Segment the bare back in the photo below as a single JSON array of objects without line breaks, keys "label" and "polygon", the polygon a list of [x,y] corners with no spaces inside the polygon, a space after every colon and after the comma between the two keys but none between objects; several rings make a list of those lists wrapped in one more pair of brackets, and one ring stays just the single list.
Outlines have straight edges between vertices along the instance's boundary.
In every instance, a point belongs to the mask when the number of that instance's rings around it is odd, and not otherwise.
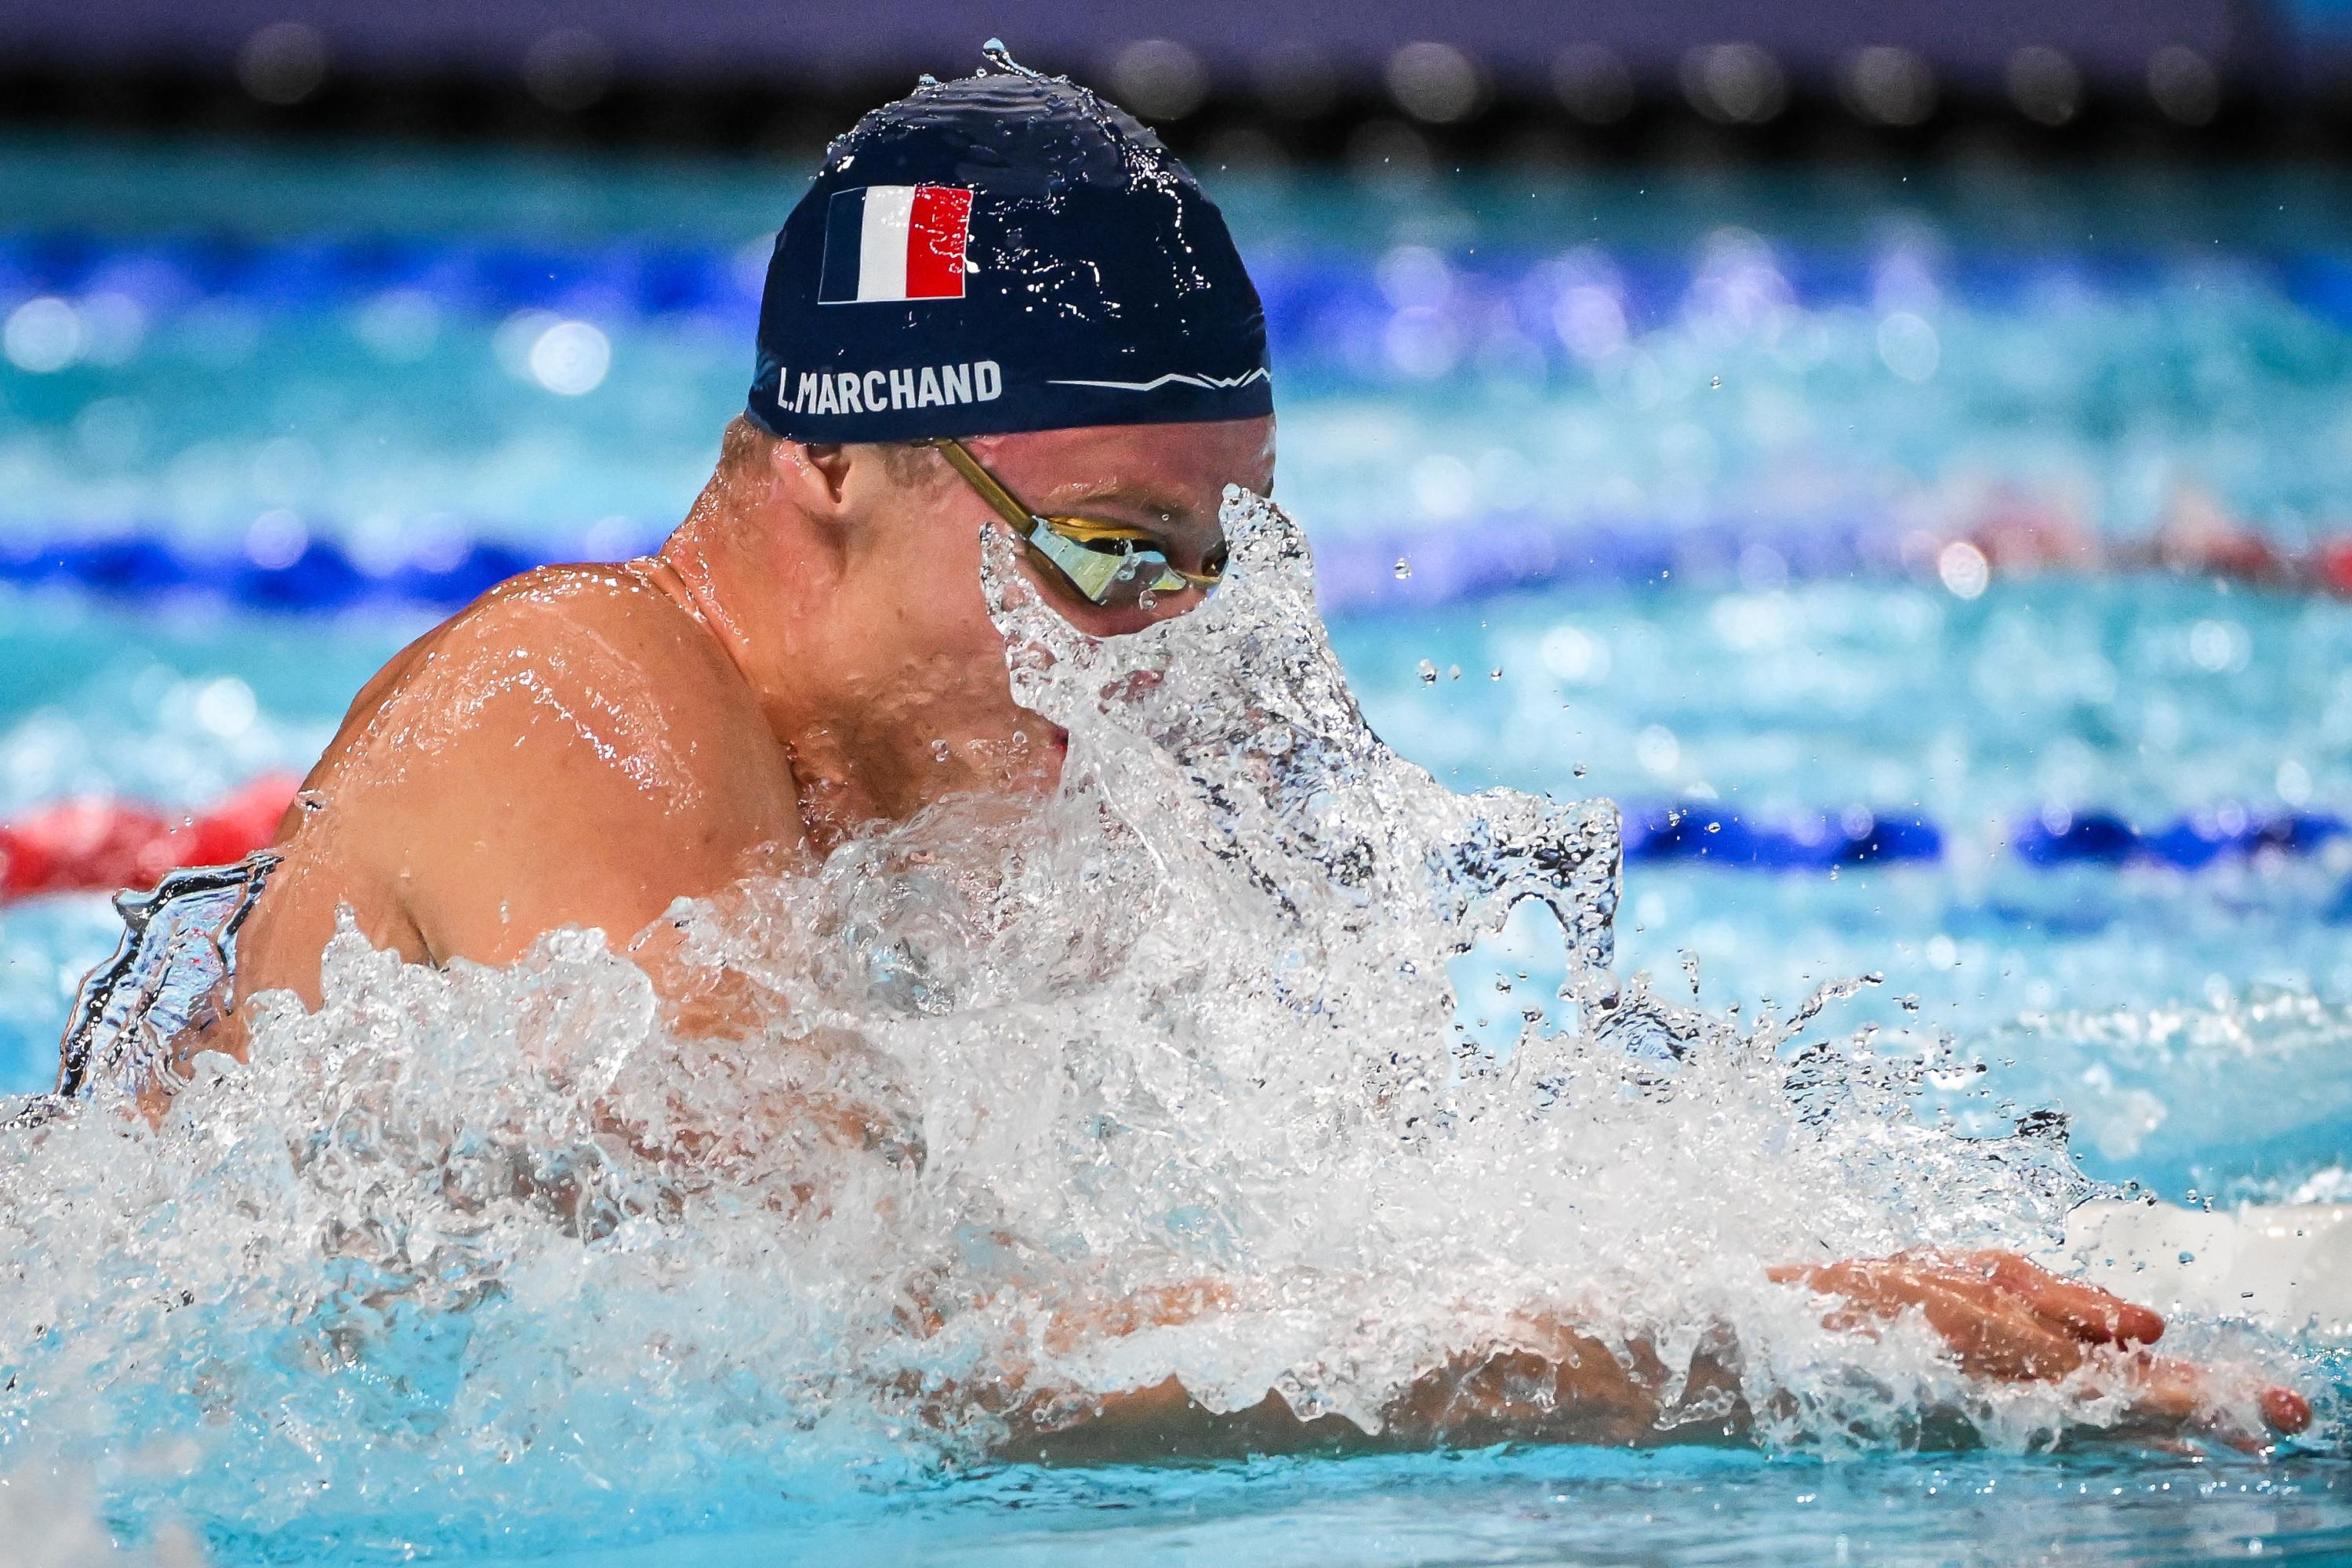
[{"label": "bare back", "polygon": [[320,955],[346,904],[369,940],[414,962],[510,963],[550,929],[596,926],[621,946],[678,897],[709,895],[805,843],[792,769],[751,688],[666,567],[652,563],[545,568],[507,583],[401,652],[362,689],[278,832],[284,859],[239,943],[237,1000],[282,986],[318,1005]]}]

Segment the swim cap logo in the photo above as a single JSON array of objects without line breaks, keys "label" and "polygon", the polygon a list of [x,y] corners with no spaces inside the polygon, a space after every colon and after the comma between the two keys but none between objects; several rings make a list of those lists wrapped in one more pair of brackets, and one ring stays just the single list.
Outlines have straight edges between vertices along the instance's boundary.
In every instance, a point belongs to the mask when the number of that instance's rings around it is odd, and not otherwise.
[{"label": "swim cap logo", "polygon": [[772,436],[798,442],[893,442],[1057,429],[1261,418],[1273,413],[1263,306],[1216,205],[1154,135],[1081,87],[1013,68],[992,54],[977,76],[922,84],[906,102],[876,110],[830,148],[825,165],[792,209],[769,256],[745,415]]},{"label": "swim cap logo", "polygon": [[925,184],[869,186],[834,193],[828,205],[818,300],[821,304],[961,299],[965,294],[966,255],[972,192],[966,188]]}]

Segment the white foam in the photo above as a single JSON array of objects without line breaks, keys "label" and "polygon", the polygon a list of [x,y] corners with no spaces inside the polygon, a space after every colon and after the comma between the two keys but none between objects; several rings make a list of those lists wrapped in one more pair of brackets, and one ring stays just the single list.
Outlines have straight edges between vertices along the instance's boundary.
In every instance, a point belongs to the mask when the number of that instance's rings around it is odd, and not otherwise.
[{"label": "white foam", "polygon": [[2086,1279],[2168,1313],[2248,1321],[2271,1331],[2338,1342],[2352,1336],[2352,1205],[2324,1202],[2249,1205],[2216,1212],[2152,1203],[2095,1202],[2074,1211],[2056,1262],[2074,1265]]},{"label": "white foam", "polygon": [[[675,912],[711,984],[763,998],[755,1039],[721,1047],[674,1037],[645,977],[592,933],[558,932],[511,969],[405,967],[348,931],[327,952],[320,1009],[266,1006],[246,1066],[211,1057],[159,1129],[101,1101],[41,1129],[0,1134],[0,1334],[19,1354],[0,1423],[87,1460],[185,1431],[200,1449],[184,1471],[110,1483],[110,1505],[135,1522],[174,1512],[295,1535],[392,1513],[495,1522],[507,1544],[734,1517],[928,1474],[984,1453],[1017,1390],[1063,1389],[1069,1404],[1174,1375],[1219,1409],[1279,1392],[1305,1415],[1339,1411],[1369,1425],[1416,1373],[1540,1310],[1655,1342],[1670,1365],[1720,1326],[1735,1331],[1769,1444],[1832,1447],[1912,1442],[1927,1407],[1957,1406],[1993,1442],[2021,1447],[2116,1407],[2068,1390],[1965,1388],[1921,1331],[1865,1342],[1825,1331],[1806,1291],[1763,1282],[1766,1265],[1948,1241],[2052,1247],[2084,1185],[2050,1137],[1961,1140],[1916,1114],[1922,1081],[1955,1067],[1934,1039],[1832,1033],[1811,1009],[1737,1027],[1610,973],[1616,817],[1607,803],[1449,793],[1365,728],[1314,614],[1304,542],[1270,504],[1228,493],[1229,586],[1196,613],[1130,638],[1088,640],[1028,597],[1004,540],[992,534],[986,572],[1021,701],[1070,731],[1063,788],[1033,817],[963,802],[843,847],[822,868]],[[1564,931],[1560,993],[1492,969],[1473,1011],[1533,1016],[1485,1047],[1459,1016],[1448,968],[1532,898]],[[1205,1279],[1223,1281],[1231,1308],[1123,1338],[1048,1333],[1055,1314]]]}]

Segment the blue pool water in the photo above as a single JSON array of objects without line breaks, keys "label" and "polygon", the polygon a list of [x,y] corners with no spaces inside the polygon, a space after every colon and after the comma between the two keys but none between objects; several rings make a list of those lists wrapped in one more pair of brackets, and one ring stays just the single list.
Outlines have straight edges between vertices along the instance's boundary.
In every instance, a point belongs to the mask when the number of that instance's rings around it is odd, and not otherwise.
[{"label": "blue pool water", "polygon": [[[2179,862],[2036,864],[2019,845],[2088,812],[2155,832],[2179,821],[2352,810],[2352,603],[2197,578],[2048,572],[1956,593],[1916,547],[2026,510],[2126,542],[2197,498],[2292,550],[2352,527],[2352,256],[2339,249],[2352,193],[2325,174],[2067,175],[1987,171],[1645,176],[1497,173],[1402,185],[1211,171],[1265,284],[1281,391],[1283,499],[1318,546],[1337,647],[1374,728],[1457,790],[1497,784],[1769,823],[1916,820],[1937,836],[1921,858],[1771,869],[1727,856],[1633,863],[1619,920],[1620,968],[1681,981],[1687,952],[1707,1005],[1792,1004],[1823,981],[1878,973],[1838,1021],[1948,1031],[1991,1069],[1955,1112],[2060,1105],[2090,1174],[2230,1203],[2352,1196],[2352,838]],[[625,553],[683,510],[740,395],[759,247],[802,177],[784,166],[16,142],[0,160],[0,819],[86,793],[194,807],[266,771],[307,766],[364,676],[426,624],[454,562]],[[387,1499],[369,1523],[245,1514],[235,1473],[170,1489],[216,1561],[541,1560],[665,1565],[742,1561],[2171,1562],[2352,1555],[2341,1431],[2326,1410],[2310,1442],[2279,1458],[1546,1452],[911,1479],[778,1496],[748,1483],[522,1522]],[[0,1089],[42,1088],[73,983],[113,940],[103,899],[79,893],[0,906]],[[72,1483],[137,1532],[157,1519],[131,1458]],[[152,544],[174,564],[158,580],[52,567],[91,541]],[[44,1462],[38,1431],[0,1430],[0,1475]],[[2337,1375],[2332,1340],[2293,1342],[2321,1385]],[[1496,962],[1559,970],[1514,929]]]},{"label": "blue pool water", "polygon": [[1165,1562],[1395,1565],[1456,1563],[1864,1563],[1932,1565],[2057,1562],[2087,1566],[2341,1560],[2347,1472],[2334,1461],[2282,1460],[2257,1471],[2218,1469],[2177,1460],[2083,1458],[2023,1461],[1967,1457],[1899,1458],[1851,1466],[1689,1449],[1652,1454],[1559,1449],[1343,1461],[1277,1460],[1181,1471],[1010,1471],[909,1497],[831,1505],[777,1527],[676,1539],[662,1547],[569,1551],[530,1541],[465,1560],[578,1568],[713,1568],[738,1563],[925,1562],[957,1565]]}]

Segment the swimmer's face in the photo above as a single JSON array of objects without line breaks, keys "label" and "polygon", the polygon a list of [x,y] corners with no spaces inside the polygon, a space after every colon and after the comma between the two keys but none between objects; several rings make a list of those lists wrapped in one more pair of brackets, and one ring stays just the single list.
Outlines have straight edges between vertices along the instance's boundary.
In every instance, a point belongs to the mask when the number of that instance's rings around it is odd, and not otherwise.
[{"label": "swimmer's face", "polygon": [[[1052,723],[1014,705],[1008,688],[1003,638],[988,616],[979,580],[982,530],[1005,527],[985,500],[934,449],[921,449],[899,468],[866,534],[869,558],[854,563],[855,623],[890,645],[901,683],[887,722],[905,742],[906,784],[918,802],[971,788],[1049,788],[1056,778],[1067,738]],[[1227,485],[1271,492],[1276,425],[1267,417],[1229,422],[1087,428],[969,438],[964,445],[1022,503],[1035,511],[1118,523],[1145,532],[1176,564],[1193,572],[1217,557],[1223,542],[1217,514]],[[1071,623],[1095,635],[1119,635],[1183,613],[1202,602],[1197,589],[1157,595],[1149,607],[1094,605],[1044,560],[1024,552],[1024,568],[1033,584]]]},{"label": "swimmer's face", "polygon": [[[1271,490],[1274,461],[1274,421],[1267,419],[1147,426],[1099,427],[970,439],[963,445],[1031,511],[1055,517],[1077,517],[1138,531],[1178,568],[1197,574],[1223,563],[1223,542],[1218,518],[1223,488],[1234,483],[1264,494]],[[1036,552],[1024,551],[1022,565],[1032,582],[1073,624],[1097,635],[1119,635],[1186,612],[1202,602],[1202,589],[1190,587],[1151,595],[1151,604],[1095,604]],[[995,516],[982,501],[957,510],[983,523]]]}]

